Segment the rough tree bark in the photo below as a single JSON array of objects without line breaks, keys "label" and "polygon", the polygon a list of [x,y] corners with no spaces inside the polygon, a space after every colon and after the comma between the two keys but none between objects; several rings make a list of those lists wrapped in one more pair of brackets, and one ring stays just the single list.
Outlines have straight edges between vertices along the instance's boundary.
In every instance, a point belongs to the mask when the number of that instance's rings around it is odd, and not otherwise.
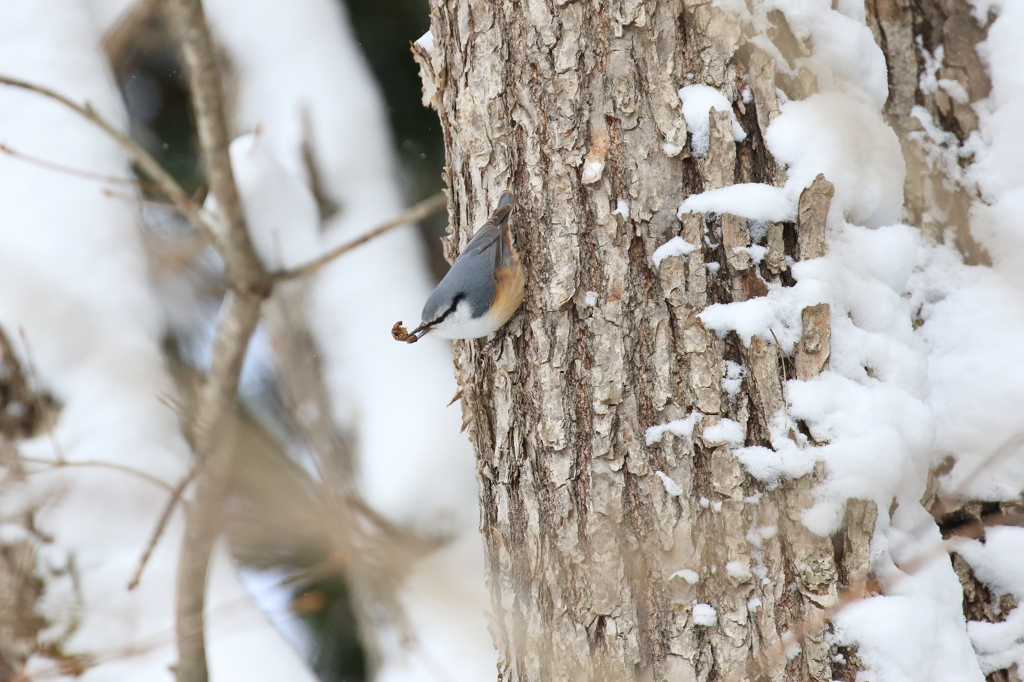
[{"label": "rough tree bark", "polygon": [[[768,445],[769,422],[785,407],[783,380],[794,375],[791,361],[756,337],[747,348],[733,335],[720,340],[695,317],[708,305],[765,295],[765,281],[792,284],[786,260],[822,256],[831,184],[821,176],[801,197],[798,224],[774,224],[767,231],[768,255],[760,266],[735,249],[751,244],[746,218],[675,213],[687,195],[740,182],[782,183],[784,176],[766,149],[762,135],[778,112],[776,85],[796,100],[814,92],[813,78],[776,78],[774,63],[713,5],[688,1],[556,2],[494,3],[432,0],[433,54],[414,46],[425,79],[424,100],[438,110],[445,137],[451,218],[457,232],[446,248],[452,256],[491,210],[500,191],[511,186],[521,197],[512,228],[529,277],[523,311],[492,341],[456,342],[455,359],[466,423],[478,457],[482,519],[501,680],[598,680],[851,679],[856,670],[833,663],[836,652],[821,632],[810,632],[798,655],[780,656],[787,633],[835,604],[842,583],[866,569],[875,505],[848,504],[848,532],[835,539],[814,536],[799,521],[821,472],[766,490],[743,471],[726,440],[708,428],[733,419],[746,445]],[[686,83],[710,84],[728,97],[748,137],[735,144],[729,112],[712,112],[710,149],[697,159],[689,148],[677,90]],[[804,311],[805,331],[795,364],[804,378],[818,373],[828,362],[828,306]],[[677,234],[698,247],[688,258],[668,257],[655,267],[652,252]],[[659,441],[645,436],[648,427],[696,415],[692,436],[667,430]],[[776,41],[796,40],[779,14]],[[723,389],[726,378],[743,379],[740,392]],[[754,98],[744,106],[740,92],[748,82]]]},{"label": "rough tree bark", "polygon": [[[789,634],[821,619],[843,588],[867,573],[869,544],[878,512],[874,504],[849,499],[841,531],[833,538],[816,537],[799,522],[821,471],[766,491],[742,470],[729,450],[737,445],[768,445],[769,424],[785,411],[784,380],[812,378],[829,365],[830,307],[811,306],[802,313],[803,335],[791,359],[755,337],[747,348],[733,335],[718,340],[695,317],[706,305],[765,295],[765,282],[792,285],[787,263],[826,254],[824,224],[834,190],[821,175],[801,196],[796,222],[767,226],[767,256],[756,267],[740,248],[751,243],[745,218],[675,213],[687,195],[740,182],[784,183],[785,175],[763,143],[767,127],[778,114],[777,88],[790,99],[804,99],[818,90],[810,71],[781,68],[713,5],[694,0],[488,3],[431,0],[434,51],[413,46],[424,80],[424,102],[438,111],[445,137],[453,237],[446,249],[453,256],[508,186],[522,197],[512,228],[529,275],[523,311],[494,340],[456,343],[455,360],[466,424],[477,452],[484,534],[501,679],[704,680],[740,679],[853,680],[860,665],[854,651],[835,651],[819,628],[809,628],[799,653],[779,657]],[[904,219],[936,241],[952,241],[968,263],[986,263],[989,257],[970,234],[968,216],[975,193],[962,170],[971,162],[957,148],[979,125],[972,104],[987,96],[991,85],[975,46],[986,34],[965,0],[865,0],[865,18],[887,60],[890,94],[883,113],[900,140],[907,166]],[[688,145],[676,90],[689,82],[713,86],[729,98],[747,139],[734,143],[729,112],[712,112],[710,148],[700,159]],[[924,500],[946,532],[1012,511],[938,500],[932,484]],[[988,589],[954,556],[969,619],[993,620]],[[785,59],[809,54],[780,11],[771,11],[768,35]],[[669,257],[654,265],[652,251],[675,235],[698,247],[687,258]],[[743,436],[725,443],[713,425],[736,421]],[[810,437],[790,420],[788,433],[800,444]],[[686,418],[655,438],[647,428]],[[1014,669],[989,679],[1017,679]]]}]

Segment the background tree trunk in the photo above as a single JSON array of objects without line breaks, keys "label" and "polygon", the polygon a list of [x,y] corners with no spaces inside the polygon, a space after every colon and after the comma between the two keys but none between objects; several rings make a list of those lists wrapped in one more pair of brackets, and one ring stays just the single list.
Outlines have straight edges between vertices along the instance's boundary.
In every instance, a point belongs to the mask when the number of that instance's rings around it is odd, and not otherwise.
[{"label": "background tree trunk", "polygon": [[[745,473],[731,450],[738,445],[769,445],[769,423],[784,406],[783,380],[794,375],[776,348],[755,337],[746,348],[734,333],[720,340],[695,317],[708,305],[765,295],[765,281],[792,284],[786,260],[822,255],[831,186],[822,178],[802,197],[799,223],[768,226],[768,257],[757,267],[737,248],[751,244],[745,218],[675,213],[686,196],[739,182],[782,184],[784,176],[766,149],[762,135],[778,112],[776,85],[797,100],[816,90],[811,73],[776,78],[774,63],[714,6],[693,1],[506,4],[432,0],[433,54],[414,47],[425,79],[425,98],[437,109],[444,129],[453,238],[447,246],[449,257],[459,251],[508,186],[520,196],[512,227],[528,276],[524,309],[495,339],[456,343],[455,358],[466,423],[477,453],[484,534],[501,680],[687,680],[754,679],[758,669],[771,679],[812,680],[854,679],[820,632],[811,632],[798,655],[780,656],[784,634],[835,604],[841,583],[865,568],[876,507],[848,504],[849,533],[834,539],[814,535],[799,522],[821,470],[770,491]],[[730,100],[747,138],[735,143],[730,112],[711,112],[709,152],[699,159],[689,145],[677,90],[688,83],[710,84]],[[805,310],[799,366],[810,377],[828,363],[828,306]],[[686,260],[674,255],[654,265],[653,251],[676,235],[697,247]],[[777,11],[775,40],[783,51],[803,49]],[[692,438],[680,423],[653,443],[647,428],[694,415]],[[726,378],[742,378],[742,391],[723,389]],[[807,443],[792,424],[791,438]]]}]

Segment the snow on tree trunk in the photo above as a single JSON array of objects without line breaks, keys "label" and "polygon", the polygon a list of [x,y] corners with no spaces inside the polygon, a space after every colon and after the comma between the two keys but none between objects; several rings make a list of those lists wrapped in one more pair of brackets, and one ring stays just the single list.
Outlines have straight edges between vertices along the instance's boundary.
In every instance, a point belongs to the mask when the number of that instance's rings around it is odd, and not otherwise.
[{"label": "snow on tree trunk", "polygon": [[[947,153],[978,129],[978,115],[972,105],[990,95],[991,81],[975,47],[986,35],[967,0],[931,0],[915,3],[904,0],[868,0],[865,4],[867,22],[886,57],[890,84],[890,95],[885,108],[886,118],[899,135],[907,164],[906,202],[911,224],[918,226],[932,239],[943,241],[948,226],[954,243],[970,263],[989,262],[989,258],[968,231],[972,192],[962,172],[970,156],[950,157]],[[934,147],[945,148],[946,155],[935,154]]]},{"label": "snow on tree trunk", "polygon": [[[962,680],[1015,679],[1021,663],[1019,546],[1022,434],[1016,412],[1024,376],[993,358],[1014,357],[1021,337],[1019,216],[1022,196],[1019,65],[1024,37],[1024,7],[1020,3],[881,0],[858,3],[692,2],[529,3],[518,13],[455,0],[434,0],[432,37],[414,48],[424,76],[424,100],[438,110],[446,137],[454,224],[462,244],[508,185],[522,196],[513,229],[530,277],[524,311],[494,340],[457,344],[456,369],[463,387],[464,417],[477,449],[485,543],[503,679],[853,679],[860,667],[879,679]],[[884,592],[841,610],[823,638],[820,616],[846,586],[870,575]],[[808,635],[784,660],[775,645],[791,628]],[[938,547],[948,534],[986,538],[961,541],[951,562]]]},{"label": "snow on tree trunk", "polygon": [[[1019,61],[982,44],[994,19],[986,5],[965,0],[929,0],[921,3],[902,0],[868,0],[865,4],[866,20],[886,58],[891,89],[885,109],[887,119],[899,135],[908,169],[905,193],[908,220],[936,242],[947,242],[960,253],[965,263],[991,265],[993,259],[985,245],[970,232],[971,224],[986,226],[978,194],[997,204],[1000,193],[991,191],[991,178],[972,173],[971,166],[981,148],[969,139],[980,130],[982,118],[998,109],[989,98],[993,93],[993,80],[987,68],[1002,63],[1015,72]],[[985,527],[1021,524],[1021,504],[1012,478],[1001,481],[1012,491],[1005,497],[979,491],[961,498],[962,486],[939,484],[939,477],[953,468],[954,460],[948,457],[936,467],[922,503],[934,514],[944,536],[986,537],[988,558],[983,559],[974,543],[952,555],[952,564],[963,590],[962,608],[989,682],[1018,681],[1022,655],[1007,655],[1007,646],[991,646],[982,635],[1011,627],[1021,590],[1007,588],[1005,574],[1017,571],[997,563],[1005,547],[998,541],[1018,534],[1019,529],[1001,528],[986,532]],[[1004,446],[987,455],[993,470],[1013,456],[1022,436],[1017,431]],[[994,147],[1012,150],[1013,146],[986,129],[984,135]],[[985,376],[969,371],[972,382],[984,385]],[[1002,440],[1006,435],[987,425],[978,425],[979,430],[998,433]],[[986,385],[988,395],[998,394],[999,386]],[[999,229],[982,229],[990,239]],[[953,389],[965,394],[962,384]],[[1008,553],[1001,560],[1013,562]],[[1000,317],[1014,317],[1002,311]]]},{"label": "snow on tree trunk", "polygon": [[[448,152],[447,178],[455,236],[446,248],[456,254],[507,187],[520,195],[512,230],[528,274],[524,309],[492,341],[456,342],[455,359],[466,423],[477,453],[482,519],[501,680],[745,679],[759,670],[772,679],[814,680],[853,679],[820,630],[780,657],[784,635],[835,604],[842,581],[865,571],[876,506],[848,505],[849,530],[833,538],[813,533],[800,522],[824,469],[810,464],[802,477],[767,486],[746,473],[736,454],[744,446],[777,447],[780,433],[795,448],[813,443],[794,420],[786,420],[784,382],[795,369],[770,337],[715,333],[697,316],[710,305],[750,301],[793,284],[791,262],[821,256],[833,186],[822,176],[782,216],[680,211],[686,197],[742,182],[782,187],[787,177],[766,146],[765,133],[780,111],[776,84],[793,100],[813,94],[816,77],[806,69],[776,73],[776,60],[743,34],[743,24],[709,4],[673,2],[526,3],[516,12],[491,3],[433,0],[433,52],[415,46],[425,80],[425,97],[439,112]],[[828,365],[829,307],[806,307],[803,338],[795,344],[796,367],[809,379]],[[806,50],[777,10],[772,18],[778,50]]]}]

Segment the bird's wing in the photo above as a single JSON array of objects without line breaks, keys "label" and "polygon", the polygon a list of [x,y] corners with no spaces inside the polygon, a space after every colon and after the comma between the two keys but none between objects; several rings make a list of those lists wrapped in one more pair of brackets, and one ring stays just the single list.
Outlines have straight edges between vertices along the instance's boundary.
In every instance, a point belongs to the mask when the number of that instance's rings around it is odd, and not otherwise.
[{"label": "bird's wing", "polygon": [[501,197],[497,207],[488,220],[473,236],[459,257],[469,253],[481,254],[489,257],[486,262],[490,264],[499,263],[505,266],[513,261],[509,236],[507,235],[509,215],[515,202],[515,196],[510,192],[504,192]]},{"label": "bird's wing", "polygon": [[468,254],[479,254],[489,256],[487,263],[492,263],[499,254],[501,246],[504,242],[503,227],[489,221],[476,232],[458,258],[461,259]]}]

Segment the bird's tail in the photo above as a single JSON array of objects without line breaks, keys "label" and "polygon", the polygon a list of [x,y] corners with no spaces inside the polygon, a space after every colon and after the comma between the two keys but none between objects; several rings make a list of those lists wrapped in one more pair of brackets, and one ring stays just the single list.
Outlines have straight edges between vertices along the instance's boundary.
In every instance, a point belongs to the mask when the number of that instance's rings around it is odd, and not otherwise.
[{"label": "bird's tail", "polygon": [[496,225],[502,225],[506,223],[509,215],[516,201],[515,195],[509,191],[505,191],[501,196],[495,210],[489,221]]}]

